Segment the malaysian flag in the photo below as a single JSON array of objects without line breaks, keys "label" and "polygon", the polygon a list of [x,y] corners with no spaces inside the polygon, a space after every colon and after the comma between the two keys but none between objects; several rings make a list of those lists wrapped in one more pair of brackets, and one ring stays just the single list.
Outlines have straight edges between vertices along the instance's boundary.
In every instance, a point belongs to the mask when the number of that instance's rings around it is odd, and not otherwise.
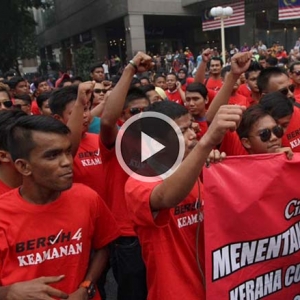
[{"label": "malaysian flag", "polygon": [[[226,19],[224,19],[224,26],[225,28],[229,27],[240,26],[245,24],[245,5],[244,1],[239,1],[238,3],[234,3],[226,5],[232,7],[233,11],[233,15],[230,17]],[[202,16],[202,30],[205,31],[220,29],[221,25],[220,19],[219,18],[215,19],[210,14],[210,9],[207,9]]]},{"label": "malaysian flag", "polygon": [[300,18],[300,0],[279,0],[278,3],[278,19],[281,20],[285,20],[296,19]]}]

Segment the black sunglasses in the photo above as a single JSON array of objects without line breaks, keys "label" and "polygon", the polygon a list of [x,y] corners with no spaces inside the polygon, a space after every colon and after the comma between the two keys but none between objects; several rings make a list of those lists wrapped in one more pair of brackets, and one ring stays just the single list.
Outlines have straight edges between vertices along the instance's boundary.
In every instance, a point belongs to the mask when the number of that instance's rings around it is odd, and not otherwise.
[{"label": "black sunglasses", "polygon": [[98,94],[102,93],[101,92],[105,94],[107,91],[106,89],[94,89],[93,92]]},{"label": "black sunglasses", "polygon": [[300,75],[300,71],[293,71],[292,73],[298,76]]},{"label": "black sunglasses", "polygon": [[289,92],[293,93],[295,89],[295,86],[293,85],[289,85],[289,86],[278,90],[278,92],[282,93],[283,95],[287,96]]},{"label": "black sunglasses", "polygon": [[132,108],[127,108],[125,111],[129,112],[131,115],[135,115],[140,113],[144,111],[145,109],[144,107],[138,108],[140,107],[136,107]]},{"label": "black sunglasses", "polygon": [[11,108],[13,106],[13,102],[10,100],[4,100],[6,101],[2,102],[5,107],[7,108]]},{"label": "black sunglasses", "polygon": [[259,136],[262,142],[266,142],[270,140],[272,132],[277,138],[282,138],[284,132],[282,127],[278,125],[277,125],[272,128],[273,129],[265,128],[267,129],[263,129],[259,132]]}]

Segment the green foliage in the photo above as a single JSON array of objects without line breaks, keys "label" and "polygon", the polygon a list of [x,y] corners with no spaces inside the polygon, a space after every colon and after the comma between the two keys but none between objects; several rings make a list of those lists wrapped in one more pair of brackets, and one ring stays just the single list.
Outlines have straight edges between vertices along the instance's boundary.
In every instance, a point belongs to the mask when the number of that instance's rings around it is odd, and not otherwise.
[{"label": "green foliage", "polygon": [[36,56],[37,52],[37,48],[35,32],[35,26],[36,24],[29,8],[35,7],[36,8],[41,7],[46,8],[52,5],[52,0],[45,3],[40,0],[0,0],[0,42],[1,46],[0,57],[0,69],[4,72],[13,67],[18,69],[18,64],[17,62],[18,58],[32,58]]},{"label": "green foliage", "polygon": [[94,57],[94,50],[91,48],[84,46],[80,48],[76,50],[75,49],[74,56],[75,70],[75,74],[82,77],[84,81],[85,80],[89,80],[90,79],[89,74],[89,68],[92,63],[93,63]]}]

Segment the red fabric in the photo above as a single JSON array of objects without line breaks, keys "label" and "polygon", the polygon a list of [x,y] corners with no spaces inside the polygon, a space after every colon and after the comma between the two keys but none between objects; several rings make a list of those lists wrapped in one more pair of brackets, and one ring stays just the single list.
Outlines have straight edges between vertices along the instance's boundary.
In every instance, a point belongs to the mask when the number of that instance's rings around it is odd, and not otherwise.
[{"label": "red fabric", "polygon": [[32,114],[37,115],[41,115],[39,108],[37,104],[37,101],[35,100],[32,101],[31,110]]},{"label": "red fabric", "polygon": [[112,149],[107,149],[103,144],[100,137],[100,141],[99,141],[105,179],[105,194],[104,198],[108,206],[118,223],[122,236],[137,236],[133,229],[133,224],[128,215],[127,205],[125,200],[124,187],[127,180],[129,176],[122,168],[119,164],[116,155],[114,146]]},{"label": "red fabric", "polygon": [[2,181],[0,179],[0,195],[1,195],[12,190],[12,188],[8,186]]},{"label": "red fabric", "polygon": [[104,178],[102,162],[99,146],[99,135],[91,133],[86,133],[84,138],[82,138],[77,152],[74,158],[74,165],[73,169],[74,171],[74,175],[73,182],[82,183],[88,186],[94,190],[95,190],[103,199],[105,195],[104,190],[105,189],[104,182]]},{"label": "red fabric", "polygon": [[66,79],[70,79],[70,77],[67,73],[63,73],[65,74],[61,74],[63,75],[58,79],[57,80],[55,83],[55,88],[58,88],[62,81],[64,81]]},{"label": "red fabric", "polygon": [[248,107],[249,105],[249,101],[248,103],[247,98],[241,95],[236,93],[235,95],[231,95],[229,100],[228,104],[236,105],[240,105]]},{"label": "red fabric", "polygon": [[149,202],[150,196],[155,186],[159,184],[158,182],[152,183],[147,183],[138,181],[130,177],[125,186],[127,204],[129,213],[135,225],[135,229],[137,233],[142,249],[142,255],[146,265],[147,277],[148,295],[147,300],[169,299],[176,300],[188,299],[189,300],[203,300],[205,299],[203,286],[200,273],[197,267],[196,256],[196,242],[198,221],[200,218],[199,249],[200,262],[203,268],[204,264],[203,224],[202,208],[200,206],[200,216],[198,217],[199,210],[197,206],[199,203],[198,198],[202,199],[201,195],[198,195],[198,188],[196,184],[188,196],[179,205],[174,208],[159,211],[155,219],[152,215]]},{"label": "red fabric", "polygon": [[243,83],[245,84],[242,84],[238,87],[237,92],[239,94],[247,98],[251,96],[251,91],[247,84]]},{"label": "red fabric", "polygon": [[179,104],[183,105],[183,101],[180,94],[178,90],[173,91],[175,92],[170,92],[169,90],[165,90],[165,92],[167,96],[167,97],[170,101],[175,102]]},{"label": "red fabric", "polygon": [[216,91],[209,89],[207,89],[208,93],[208,102],[205,107],[206,107],[207,110],[213,100],[217,93]]},{"label": "red fabric", "polygon": [[237,133],[235,132],[227,131],[220,146],[219,151],[221,152],[225,152],[228,156],[243,155],[248,155],[248,153],[243,146],[241,142]]},{"label": "red fabric", "polygon": [[293,114],[289,125],[285,132],[285,133],[282,139],[282,146],[289,147],[294,151],[292,152],[300,152],[300,109],[294,106],[294,112]]},{"label": "red fabric", "polygon": [[214,164],[209,168],[204,168],[204,175],[205,189],[204,193],[205,204],[204,208],[205,224],[206,289],[208,299],[266,299],[270,300],[289,299],[296,299],[299,294],[299,283],[296,279],[298,275],[300,257],[299,244],[299,200],[300,196],[299,183],[300,155],[296,153],[292,160],[288,161],[285,154],[266,154],[238,157],[229,157],[221,163]]},{"label": "red fabric", "polygon": [[[119,233],[114,219],[102,199],[92,190],[84,185],[74,184],[72,188],[63,192],[57,200],[45,205],[35,205],[24,200],[19,193],[19,188],[0,196],[0,286],[10,285],[16,282],[29,280],[43,276],[57,276],[65,274],[65,278],[61,282],[51,285],[68,293],[76,291],[83,280],[89,265],[91,249],[100,249],[118,237]],[[95,299],[100,299],[98,291]]]},{"label": "red fabric", "polygon": [[204,83],[208,89],[214,90],[215,91],[219,91],[221,88],[223,84],[223,83],[222,79],[218,79],[216,80],[211,77],[206,81],[205,79],[206,83],[206,85],[204,81]]},{"label": "red fabric", "polygon": [[198,132],[197,135],[197,139],[200,140],[207,131],[208,129],[208,124],[206,120],[204,120],[196,119],[195,122],[197,122],[199,126],[200,130],[199,134]]},{"label": "red fabric", "polygon": [[259,103],[258,102],[258,101],[253,99],[251,95],[250,97],[247,98],[247,101],[250,107],[251,106]]}]

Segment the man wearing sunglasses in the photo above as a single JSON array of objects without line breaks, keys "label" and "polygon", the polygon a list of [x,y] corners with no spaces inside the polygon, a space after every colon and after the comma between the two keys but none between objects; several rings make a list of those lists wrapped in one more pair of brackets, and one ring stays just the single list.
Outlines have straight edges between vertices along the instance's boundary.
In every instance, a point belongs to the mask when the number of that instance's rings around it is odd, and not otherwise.
[{"label": "man wearing sunglasses", "polygon": [[300,62],[298,61],[293,63],[292,63],[289,69],[290,78],[291,78],[293,83],[295,87],[294,94],[296,101],[300,102]]},{"label": "man wearing sunglasses", "polygon": [[0,83],[0,110],[8,110],[13,109],[13,103],[10,97],[10,95],[8,89],[4,84]]},{"label": "man wearing sunglasses", "polygon": [[286,152],[289,159],[293,158],[292,157],[293,153],[289,147],[281,147],[281,139],[284,134],[284,130],[261,105],[257,104],[250,107],[243,113],[242,119],[237,130],[240,139],[244,147],[249,154],[254,154],[275,153]]},{"label": "man wearing sunglasses", "polygon": [[141,250],[139,242],[128,214],[124,191],[124,187],[127,180],[128,176],[119,164],[115,152],[115,143],[118,132],[117,121],[121,118],[123,122],[129,119],[134,115],[144,110],[150,103],[143,92],[138,88],[135,87],[129,90],[133,78],[136,72],[141,73],[146,72],[151,69],[153,65],[151,57],[139,51],[136,55],[125,68],[120,79],[108,97],[101,119],[100,144],[100,148],[105,176],[105,199],[119,225],[121,233],[121,237],[114,241],[111,246],[111,263],[115,278],[118,284],[118,300],[144,300],[147,298],[146,277],[145,266],[141,254]]}]

